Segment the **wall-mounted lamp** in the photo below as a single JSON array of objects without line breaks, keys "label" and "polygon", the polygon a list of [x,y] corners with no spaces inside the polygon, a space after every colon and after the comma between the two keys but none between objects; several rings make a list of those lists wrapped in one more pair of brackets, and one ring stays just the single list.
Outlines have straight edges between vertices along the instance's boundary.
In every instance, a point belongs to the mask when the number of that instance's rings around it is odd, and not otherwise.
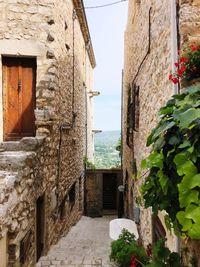
[{"label": "wall-mounted lamp", "polygon": [[99,96],[100,94],[100,92],[98,91],[89,91],[88,93],[90,97]]},{"label": "wall-mounted lamp", "polygon": [[94,134],[101,133],[103,131],[101,130],[92,130],[92,131]]},{"label": "wall-mounted lamp", "polygon": [[125,188],[125,186],[123,185],[119,185],[118,188],[119,192],[124,192]]}]

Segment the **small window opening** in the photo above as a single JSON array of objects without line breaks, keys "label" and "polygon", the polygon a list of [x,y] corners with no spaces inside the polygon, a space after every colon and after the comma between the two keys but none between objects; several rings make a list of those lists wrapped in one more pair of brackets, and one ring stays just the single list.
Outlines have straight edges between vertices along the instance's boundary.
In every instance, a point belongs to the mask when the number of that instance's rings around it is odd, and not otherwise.
[{"label": "small window opening", "polygon": [[74,184],[71,188],[69,192],[69,204],[70,202],[71,210],[72,210],[74,205],[75,205],[76,190],[76,184]]},{"label": "small window opening", "polygon": [[67,213],[66,208],[66,204],[68,195],[66,195],[62,202],[60,206],[60,219],[63,220],[66,216]]}]

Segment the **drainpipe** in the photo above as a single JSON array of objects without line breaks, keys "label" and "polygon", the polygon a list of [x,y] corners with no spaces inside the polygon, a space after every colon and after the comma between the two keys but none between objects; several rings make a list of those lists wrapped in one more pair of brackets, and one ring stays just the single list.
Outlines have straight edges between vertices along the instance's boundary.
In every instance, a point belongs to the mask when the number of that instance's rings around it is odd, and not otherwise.
[{"label": "drainpipe", "polygon": [[[177,9],[177,0],[170,0],[171,8],[171,46],[172,64],[172,73],[174,73],[176,69],[174,64],[177,62],[178,62],[178,27],[177,14],[178,16]],[[179,85],[177,84],[173,84],[173,92],[174,94],[178,94],[179,92]]]},{"label": "drainpipe", "polygon": [[[87,159],[88,155],[88,101],[87,97],[88,99],[87,89],[86,85],[84,85],[85,93],[85,109],[86,113],[85,126],[85,139],[86,137],[85,144],[85,156]],[[87,173],[87,169],[86,162],[84,162],[84,195],[83,200],[84,198],[84,203],[83,207],[84,205],[83,212],[85,216],[86,214],[87,209],[86,202],[87,202],[86,195],[87,191],[86,193],[86,185]]]},{"label": "drainpipe", "polygon": [[[175,70],[175,63],[178,62],[178,11],[177,0],[170,0],[171,8],[171,46],[172,64],[172,71],[174,74]],[[175,250],[176,252],[180,252],[180,238],[176,236],[175,243]],[[173,93],[175,94],[179,94],[180,91],[179,84],[173,84]]]},{"label": "drainpipe", "polygon": [[[121,83],[122,81],[121,88],[121,180],[120,184],[125,185],[124,177],[123,172],[124,174],[123,167],[123,141],[124,137],[123,130],[124,130],[123,128],[124,124],[123,126],[124,119],[123,121],[124,107],[124,102],[123,104],[124,96],[124,69],[122,69],[122,78]],[[124,216],[124,189],[121,193],[120,190],[119,190],[118,209],[118,218],[120,218]],[[122,203],[119,202],[122,201]],[[121,206],[121,211],[120,209]],[[118,188],[119,189],[119,186]]]}]

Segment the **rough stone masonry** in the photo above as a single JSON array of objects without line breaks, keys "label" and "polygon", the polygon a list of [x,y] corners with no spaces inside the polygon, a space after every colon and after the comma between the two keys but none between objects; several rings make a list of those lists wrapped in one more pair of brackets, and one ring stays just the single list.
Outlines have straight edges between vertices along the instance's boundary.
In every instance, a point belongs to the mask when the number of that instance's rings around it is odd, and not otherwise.
[{"label": "rough stone masonry", "polygon": [[[149,150],[146,146],[146,141],[149,134],[156,124],[158,119],[157,112],[169,99],[173,93],[172,84],[167,80],[172,67],[172,50],[171,29],[172,24],[171,17],[171,1],[167,0],[139,1],[129,0],[129,14],[127,27],[125,35],[125,52],[124,75],[123,98],[123,170],[125,189],[125,203],[126,215],[131,218],[134,218],[134,209],[137,205],[136,200],[140,193],[139,191],[141,180],[134,182],[131,176],[135,174],[140,167],[141,160],[148,156]],[[199,40],[200,36],[199,30],[200,24],[199,16],[200,16],[200,0],[176,0],[177,8],[178,35],[177,38],[181,45],[188,41]],[[140,231],[142,239],[145,245],[152,242],[153,236],[152,217],[152,213],[150,209],[146,210],[141,207],[140,214]],[[136,117],[132,119],[130,114],[131,104],[130,91],[136,87],[139,91],[139,98],[135,112]],[[167,231],[167,243],[170,248],[175,250],[177,244],[175,236],[171,235]],[[199,245],[193,243],[191,251],[195,250],[198,256]],[[135,128],[131,128],[132,123],[131,119],[135,120]],[[163,215],[160,214],[160,219],[164,227]]]},{"label": "rough stone masonry", "polygon": [[[20,140],[4,142],[4,99],[0,98],[0,207],[0,267],[34,266],[40,256],[47,253],[51,245],[56,243],[60,236],[68,231],[70,227],[78,221],[83,211],[83,200],[84,168],[83,159],[87,150],[86,137],[88,133],[86,126],[86,101],[88,101],[88,92],[92,91],[92,71],[95,66],[95,60],[86,19],[81,0],[31,0],[0,0],[1,15],[0,22],[0,51],[1,57],[29,58],[36,60],[37,68],[36,72],[35,105],[35,116],[36,136],[25,137]],[[4,94],[5,87],[0,82],[0,96]],[[0,62],[0,79],[2,80],[2,66]]]}]

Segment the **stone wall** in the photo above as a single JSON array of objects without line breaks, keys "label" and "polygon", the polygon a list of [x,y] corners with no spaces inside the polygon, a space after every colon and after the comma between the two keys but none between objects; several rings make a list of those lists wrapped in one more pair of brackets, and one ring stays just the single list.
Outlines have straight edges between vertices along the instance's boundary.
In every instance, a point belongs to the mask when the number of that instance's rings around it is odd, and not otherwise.
[{"label": "stone wall", "polygon": [[[35,138],[25,138],[18,142],[1,142],[0,167],[1,172],[0,183],[1,192],[0,201],[0,220],[1,236],[7,239],[8,266],[34,266],[36,261],[36,232],[37,224],[36,220],[37,212],[36,207],[37,199],[43,195],[44,201],[43,235],[44,253],[48,251],[51,245],[56,243],[60,236],[67,232],[72,225],[77,222],[83,211],[83,204],[84,168],[83,161],[86,151],[86,102],[87,92],[92,90],[92,70],[95,65],[95,60],[91,56],[92,46],[88,50],[86,41],[82,30],[80,16],[73,13],[75,2],[62,0],[58,2],[54,0],[14,1],[0,1],[0,7],[2,14],[0,21],[0,55],[36,57],[37,65],[36,108],[35,113],[37,130]],[[20,261],[20,246],[25,237],[28,243],[28,249],[23,265]],[[0,125],[3,126],[2,98],[0,108]],[[3,88],[0,84],[0,92]],[[1,140],[4,133],[1,132]],[[0,74],[2,70],[0,65]],[[72,189],[75,184],[75,190]]]},{"label": "stone wall", "polygon": [[[127,27],[125,34],[125,57],[124,68],[123,107],[124,111],[123,116],[123,174],[125,186],[125,207],[127,216],[134,218],[133,206],[136,206],[136,198],[139,194],[139,189],[142,179],[134,183],[131,178],[136,172],[136,165],[139,170],[141,161],[148,155],[149,150],[146,146],[146,140],[151,131],[158,121],[157,112],[166,102],[174,92],[173,87],[168,80],[168,76],[172,68],[172,58],[171,19],[171,5],[169,0],[142,1],[129,1],[129,13]],[[179,1],[178,16],[180,43],[183,43],[188,40],[193,40],[200,36],[197,28],[199,28],[199,1]],[[139,87],[139,130],[133,132],[133,146],[128,146],[126,139],[127,123],[128,101],[128,89],[134,84]],[[142,208],[140,217],[141,223],[139,228],[145,246],[152,241],[152,215],[150,209],[146,210]],[[168,240],[168,246],[175,251],[176,247],[175,237],[171,236]]]},{"label": "stone wall", "polygon": [[[156,113],[159,109],[173,93],[171,86],[168,81],[168,74],[171,66],[170,41],[170,10],[169,1],[140,1],[140,3],[133,3],[136,1],[130,1],[130,5],[129,9],[135,9],[135,12],[130,12],[127,29],[125,33],[125,54],[124,77],[124,97],[123,101],[124,107],[124,130],[123,151],[124,161],[123,159],[124,179],[128,176],[126,182],[128,185],[126,195],[128,200],[126,209],[129,217],[133,216],[133,205],[130,204],[139,194],[139,186],[140,182],[134,184],[131,177],[134,172],[134,159],[136,159],[137,169],[140,165],[140,162],[149,152],[146,146],[146,139],[151,130],[155,125],[157,121]],[[129,85],[133,82],[141,88],[139,92],[140,104],[139,131],[133,134],[134,145],[132,149],[126,145],[127,111],[128,93]],[[141,223],[140,228],[145,245],[151,242],[152,238],[151,227],[151,211],[141,209]]]}]

